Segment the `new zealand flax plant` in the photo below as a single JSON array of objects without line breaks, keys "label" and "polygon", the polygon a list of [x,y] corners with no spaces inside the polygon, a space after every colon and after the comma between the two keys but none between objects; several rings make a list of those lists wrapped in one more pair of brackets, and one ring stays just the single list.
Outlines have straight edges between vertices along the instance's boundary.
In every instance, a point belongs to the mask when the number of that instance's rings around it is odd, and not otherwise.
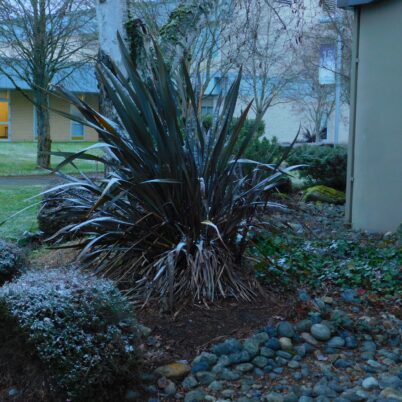
[{"label": "new zealand flax plant", "polygon": [[101,143],[95,146],[104,148],[106,157],[90,155],[88,148],[76,154],[56,153],[65,158],[57,170],[77,159],[95,160],[106,165],[107,176],[101,180],[83,176],[79,178],[58,173],[69,181],[52,190],[67,193],[72,186],[76,190],[62,212],[71,216],[84,213],[82,222],[68,225],[56,234],[53,240],[61,241],[73,234],[82,239],[70,245],[81,249],[79,257],[83,265],[90,267],[97,273],[116,280],[134,300],[143,303],[155,298],[172,304],[185,298],[209,303],[223,296],[249,300],[256,295],[256,283],[252,274],[243,260],[246,248],[254,232],[267,224],[263,221],[269,207],[278,206],[268,201],[270,193],[290,168],[280,170],[278,165],[263,164],[241,158],[252,135],[252,130],[239,147],[235,145],[250,108],[251,102],[232,126],[232,122],[241,79],[241,71],[225,97],[218,101],[219,116],[207,132],[200,120],[191,81],[184,61],[178,74],[170,72],[157,45],[153,43],[148,75],[145,79],[131,63],[128,51],[119,37],[124,65],[120,68],[113,66],[113,71],[102,64],[98,65],[98,73],[118,116],[118,121],[112,122],[66,90],[59,89],[62,95],[73,103],[81,112],[83,119],[67,116],[97,130]]}]

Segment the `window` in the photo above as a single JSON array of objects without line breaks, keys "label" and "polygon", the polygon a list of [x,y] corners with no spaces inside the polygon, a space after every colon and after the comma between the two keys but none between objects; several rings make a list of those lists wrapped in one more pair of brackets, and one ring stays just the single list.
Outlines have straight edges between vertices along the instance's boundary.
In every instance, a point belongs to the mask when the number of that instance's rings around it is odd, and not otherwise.
[{"label": "window", "polygon": [[321,116],[320,128],[319,139],[320,141],[327,140],[328,138],[328,117],[329,119],[328,113],[324,112],[323,113]]},{"label": "window", "polygon": [[9,139],[9,103],[7,99],[0,99],[0,140]]},{"label": "window", "polygon": [[36,106],[33,106],[33,130],[34,140],[37,140],[38,136],[37,127],[37,110]]},{"label": "window", "polygon": [[322,85],[331,85],[335,84],[336,79],[335,75],[336,67],[336,48],[334,43],[330,44],[324,44],[320,45],[320,55],[319,78],[319,83]]},{"label": "window", "polygon": [[324,11],[331,14],[335,14],[337,6],[336,4],[336,0],[320,0],[320,4]]},{"label": "window", "polygon": [[212,116],[213,114],[213,106],[202,106],[201,108],[201,112],[202,116]]},{"label": "window", "polygon": [[[82,123],[72,120],[71,121],[71,139],[77,141],[84,140],[84,126]],[[71,107],[70,111],[71,115],[82,118],[82,116],[78,109],[75,106],[71,105]]]}]

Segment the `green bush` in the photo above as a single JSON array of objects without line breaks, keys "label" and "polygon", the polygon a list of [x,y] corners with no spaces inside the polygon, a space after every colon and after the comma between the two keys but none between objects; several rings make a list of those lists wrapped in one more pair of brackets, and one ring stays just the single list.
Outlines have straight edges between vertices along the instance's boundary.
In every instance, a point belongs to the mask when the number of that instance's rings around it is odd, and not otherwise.
[{"label": "green bush", "polygon": [[[279,145],[276,137],[274,137],[270,140],[264,137],[265,131],[265,125],[263,121],[259,125],[257,131],[253,135],[244,153],[244,158],[254,160],[263,163],[275,163],[280,160],[284,152],[284,148]],[[239,147],[242,141],[253,129],[255,123],[255,119],[247,119],[241,131],[239,138],[238,147]]]},{"label": "green bush", "polygon": [[[265,124],[262,120],[256,130],[254,129],[255,119],[246,119],[244,122],[239,134],[239,138],[235,147],[235,151],[239,150],[241,145],[245,139],[251,136],[251,138],[244,152],[243,156],[244,158],[263,163],[274,163],[279,161],[284,152],[284,148],[280,146],[276,137],[274,137],[270,140],[264,136],[265,132]],[[208,130],[212,127],[213,121],[213,116],[208,115],[203,117],[202,123],[204,128]],[[230,129],[234,129],[239,120],[238,118],[233,118]]]},{"label": "green bush", "polygon": [[331,146],[323,145],[319,146],[311,145],[303,145],[293,149],[288,159],[288,163],[292,165],[308,165],[299,170],[300,177],[307,179],[308,185],[323,185],[343,191],[345,191],[346,187],[347,157],[347,149],[343,146]]},{"label": "green bush", "polygon": [[118,291],[111,281],[93,277],[75,270],[28,271],[14,282],[8,283],[0,290],[0,302],[17,321],[29,344],[33,345],[39,358],[49,370],[59,390],[68,394],[74,401],[107,400],[106,395],[110,396],[110,392],[123,392],[124,383],[133,379],[138,363],[138,353],[137,344],[144,330],[134,319],[132,309],[125,297]]}]

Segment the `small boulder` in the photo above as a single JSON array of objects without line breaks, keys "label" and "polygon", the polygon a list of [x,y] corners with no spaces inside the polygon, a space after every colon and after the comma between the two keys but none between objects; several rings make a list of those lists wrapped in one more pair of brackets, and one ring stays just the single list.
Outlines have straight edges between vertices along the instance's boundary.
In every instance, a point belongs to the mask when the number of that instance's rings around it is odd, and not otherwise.
[{"label": "small boulder", "polygon": [[196,379],[193,375],[189,375],[183,380],[182,384],[183,388],[187,390],[190,389],[194,388],[198,385],[198,381]]},{"label": "small boulder", "polygon": [[367,390],[371,390],[377,388],[379,385],[378,381],[373,377],[368,377],[364,379],[362,383],[362,387]]},{"label": "small boulder", "polygon": [[313,336],[306,332],[304,332],[301,334],[301,338],[306,342],[311,345],[315,346],[316,347],[318,346],[318,342],[317,341]]},{"label": "small boulder", "polygon": [[381,397],[387,400],[397,401],[398,402],[402,402],[402,391],[400,390],[395,389],[391,388],[385,388],[385,389],[381,391],[380,396]]},{"label": "small boulder", "polygon": [[251,356],[249,352],[247,350],[243,350],[243,351],[238,352],[228,355],[228,357],[231,365],[232,364],[245,363],[250,361],[251,360]]},{"label": "small boulder", "polygon": [[256,356],[259,352],[260,346],[260,342],[257,340],[253,338],[248,338],[244,341],[243,346],[244,350],[248,352],[251,357],[252,357]]},{"label": "small boulder", "polygon": [[296,334],[295,330],[292,324],[286,321],[284,321],[279,323],[277,329],[279,338],[280,337],[293,338]]},{"label": "small boulder", "polygon": [[308,332],[313,324],[312,320],[306,319],[296,323],[294,327],[296,331],[300,333],[303,332]]},{"label": "small boulder", "polygon": [[271,338],[265,343],[265,347],[269,348],[275,351],[281,349],[281,345],[277,338]]},{"label": "small boulder", "polygon": [[345,340],[341,337],[337,336],[332,338],[327,342],[328,347],[333,348],[343,348],[345,344]]},{"label": "small boulder", "polygon": [[359,297],[356,290],[354,289],[345,289],[341,294],[342,300],[348,303],[359,303],[360,301]]},{"label": "small boulder", "polygon": [[198,381],[201,385],[208,385],[212,382],[216,380],[216,378],[215,374],[207,371],[203,372],[198,372],[196,375],[196,377]]},{"label": "small boulder", "polygon": [[260,354],[265,357],[270,358],[274,357],[275,355],[275,351],[271,349],[266,347],[262,347],[260,351]]},{"label": "small boulder", "polygon": [[256,356],[252,361],[252,363],[256,366],[260,368],[264,368],[268,363],[268,359],[262,356]]},{"label": "small boulder", "polygon": [[314,338],[320,341],[325,341],[329,340],[331,336],[331,332],[329,328],[326,325],[322,324],[313,324],[310,331]]},{"label": "small boulder", "polygon": [[176,387],[173,381],[170,380],[165,377],[161,377],[158,381],[157,383],[159,388],[162,389],[165,394],[170,396],[175,394],[176,392]]},{"label": "small boulder", "polygon": [[223,387],[222,382],[218,381],[215,380],[209,384],[208,389],[212,391],[217,392],[221,390],[222,390]]},{"label": "small boulder", "polygon": [[320,202],[332,204],[345,204],[345,193],[341,191],[323,185],[319,185],[315,186],[306,189],[303,193],[302,200],[304,202]]},{"label": "small boulder", "polygon": [[155,373],[163,377],[169,378],[172,379],[181,378],[185,376],[190,372],[191,368],[188,364],[183,363],[179,362],[175,362],[173,363],[159,367],[155,370]]},{"label": "small boulder", "polygon": [[212,366],[213,365],[217,362],[218,358],[215,354],[207,352],[201,352],[195,359],[194,357],[193,364],[196,363],[197,363],[202,360],[204,360],[209,363],[208,364]]},{"label": "small boulder", "polygon": [[200,389],[196,389],[196,390],[191,391],[186,394],[184,400],[184,402],[199,402],[204,400],[206,395],[206,393],[204,390]]},{"label": "small boulder", "polygon": [[241,378],[241,373],[238,371],[234,371],[227,368],[223,368],[221,372],[219,374],[219,378],[223,380],[230,381],[235,381]]},{"label": "small boulder", "polygon": [[212,347],[212,352],[218,356],[222,355],[226,355],[238,352],[242,349],[242,347],[241,343],[237,339],[231,338],[230,338],[221,343],[217,344]]},{"label": "small boulder", "polygon": [[253,370],[254,368],[253,364],[249,363],[243,363],[236,366],[235,365],[235,369],[243,373],[248,372]]},{"label": "small boulder", "polygon": [[291,339],[286,337],[281,337],[279,340],[280,346],[281,344],[281,349],[286,351],[291,350],[293,349],[293,345]]}]

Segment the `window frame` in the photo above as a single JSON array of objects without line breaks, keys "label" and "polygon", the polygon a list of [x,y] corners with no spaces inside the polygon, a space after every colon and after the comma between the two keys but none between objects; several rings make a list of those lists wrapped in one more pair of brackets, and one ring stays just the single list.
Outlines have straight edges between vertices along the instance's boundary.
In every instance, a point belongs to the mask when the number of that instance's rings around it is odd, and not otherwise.
[{"label": "window frame", "polygon": [[8,121],[2,122],[0,120],[0,125],[4,125],[7,126],[7,137],[0,137],[0,141],[3,142],[7,142],[11,141],[11,105],[9,93],[7,91],[7,97],[0,97],[0,102],[2,102],[7,103],[8,113]]},{"label": "window frame", "polygon": [[[76,121],[72,120],[70,122],[70,140],[76,142],[85,141],[85,136],[86,134],[85,129],[85,125]],[[82,131],[82,135],[80,136],[74,136],[74,127],[80,127]],[[70,114],[73,116],[76,109],[80,116],[80,114],[78,109],[73,105],[70,105]]]}]

